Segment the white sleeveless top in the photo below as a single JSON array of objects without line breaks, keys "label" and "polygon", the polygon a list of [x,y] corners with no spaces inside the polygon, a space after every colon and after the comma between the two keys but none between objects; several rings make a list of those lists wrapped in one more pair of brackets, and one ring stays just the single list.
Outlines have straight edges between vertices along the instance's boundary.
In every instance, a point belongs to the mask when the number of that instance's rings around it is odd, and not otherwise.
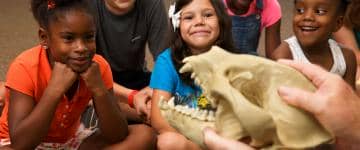
[{"label": "white sleeveless top", "polygon": [[[333,73],[337,74],[343,77],[346,71],[346,63],[341,49],[338,44],[334,40],[330,39],[329,40],[328,42],[330,47],[334,62],[332,67],[331,68],[330,72]],[[297,38],[294,36],[291,37],[285,40],[289,45],[292,54],[293,60],[306,63],[311,63],[306,57],[298,42]]]}]

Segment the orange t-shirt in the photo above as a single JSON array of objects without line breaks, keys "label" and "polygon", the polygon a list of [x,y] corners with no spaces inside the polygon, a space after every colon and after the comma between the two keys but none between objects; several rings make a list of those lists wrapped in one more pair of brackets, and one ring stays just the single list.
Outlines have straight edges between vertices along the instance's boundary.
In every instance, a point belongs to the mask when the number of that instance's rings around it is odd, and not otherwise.
[{"label": "orange t-shirt", "polygon": [[[35,47],[25,51],[18,56],[13,62],[9,68],[7,75],[6,87],[15,90],[32,97],[36,103],[38,103],[46,88],[51,75],[51,68],[47,58],[47,52],[39,45]],[[80,80],[78,91],[77,91],[70,102],[65,95],[58,105],[48,133],[43,142],[65,143],[69,139],[74,136],[80,124],[80,117],[92,97],[91,92],[87,88],[83,80]],[[106,87],[110,90],[113,86],[112,74],[110,68],[110,67],[104,58],[99,55],[94,55],[93,61],[98,63],[103,81]],[[7,92],[3,114],[0,119],[0,139],[9,138],[8,119],[9,89]],[[29,130],[33,127],[29,126]]]}]

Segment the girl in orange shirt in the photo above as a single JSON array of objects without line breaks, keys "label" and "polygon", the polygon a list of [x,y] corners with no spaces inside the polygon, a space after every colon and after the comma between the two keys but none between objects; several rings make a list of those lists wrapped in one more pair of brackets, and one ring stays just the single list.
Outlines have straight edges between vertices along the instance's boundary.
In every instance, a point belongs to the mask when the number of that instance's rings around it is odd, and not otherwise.
[{"label": "girl in orange shirt", "polygon": [[[5,102],[4,113],[0,119],[0,145],[5,145],[15,149],[102,149],[106,147],[130,149],[144,149],[152,146],[153,136],[151,128],[144,125],[131,126],[128,128],[127,122],[121,111],[117,105],[113,95],[113,82],[110,68],[105,59],[95,53],[96,49],[95,38],[96,29],[93,17],[85,0],[31,0],[31,6],[33,14],[40,27],[38,33],[41,43],[37,46],[25,51],[14,60],[9,69],[7,75],[6,87],[8,93]],[[92,98],[99,121],[99,129],[81,130],[80,125],[80,117],[88,103]],[[131,144],[140,142],[142,144]]]}]

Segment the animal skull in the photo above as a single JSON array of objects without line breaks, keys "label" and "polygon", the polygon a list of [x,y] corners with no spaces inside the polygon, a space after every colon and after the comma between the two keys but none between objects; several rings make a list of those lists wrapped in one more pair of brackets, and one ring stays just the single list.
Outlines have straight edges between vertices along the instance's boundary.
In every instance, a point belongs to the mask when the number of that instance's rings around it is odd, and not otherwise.
[{"label": "animal skull", "polygon": [[205,127],[211,127],[216,129],[221,136],[228,138],[237,140],[246,137],[250,137],[251,141],[250,145],[263,148],[284,148],[297,149],[310,148],[331,141],[333,136],[326,131],[312,116],[305,112],[294,107],[288,105],[278,96],[277,89],[281,86],[287,86],[299,88],[314,92],[315,88],[302,74],[291,68],[263,58],[249,55],[231,54],[218,47],[213,47],[211,50],[203,54],[189,57],[184,59],[185,64],[180,70],[181,73],[188,72],[192,72],[191,76],[201,88],[203,93],[210,102],[212,107],[216,108],[216,112],[212,111],[196,109],[191,109],[186,106],[176,105],[175,107],[173,98],[167,102],[163,99],[160,100],[159,104],[162,115],[171,125],[188,138],[203,147],[202,129]]}]

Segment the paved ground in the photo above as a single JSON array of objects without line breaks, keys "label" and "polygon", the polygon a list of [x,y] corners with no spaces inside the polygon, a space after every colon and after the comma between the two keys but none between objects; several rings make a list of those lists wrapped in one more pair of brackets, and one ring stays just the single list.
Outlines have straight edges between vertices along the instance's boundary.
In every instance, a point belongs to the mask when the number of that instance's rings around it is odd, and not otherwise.
[{"label": "paved ground", "polygon": [[[11,60],[15,58],[19,53],[26,49],[30,48],[38,43],[37,32],[37,25],[32,16],[30,9],[29,0],[1,0],[0,3],[0,67],[0,80],[4,80],[5,78],[6,71]],[[291,35],[291,20],[293,5],[293,0],[278,0],[282,7],[283,16],[281,34],[283,39]],[[263,38],[260,44],[260,49],[263,49]]]}]

